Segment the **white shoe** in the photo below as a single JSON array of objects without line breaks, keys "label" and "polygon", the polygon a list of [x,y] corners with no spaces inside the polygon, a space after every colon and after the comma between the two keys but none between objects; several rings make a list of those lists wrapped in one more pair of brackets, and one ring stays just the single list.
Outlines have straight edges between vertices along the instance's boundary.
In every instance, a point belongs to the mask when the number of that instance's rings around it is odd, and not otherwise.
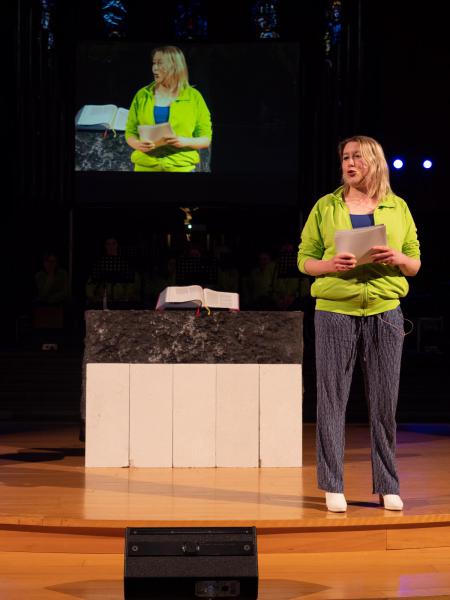
[{"label": "white shoe", "polygon": [[403,503],[399,495],[391,494],[385,495],[380,495],[380,504],[387,510],[394,510],[401,511],[403,508]]},{"label": "white shoe", "polygon": [[334,493],[326,492],[325,494],[326,504],[328,511],[333,512],[345,512],[347,509],[347,503],[345,497],[343,493]]}]

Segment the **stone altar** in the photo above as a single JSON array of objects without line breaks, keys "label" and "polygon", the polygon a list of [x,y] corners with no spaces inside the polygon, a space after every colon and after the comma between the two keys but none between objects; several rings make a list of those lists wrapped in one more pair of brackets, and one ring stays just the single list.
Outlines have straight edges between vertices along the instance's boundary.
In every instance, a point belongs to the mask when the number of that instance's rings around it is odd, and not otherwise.
[{"label": "stone altar", "polygon": [[197,467],[232,466],[301,466],[302,402],[302,332],[303,312],[242,312],[214,311],[210,316],[202,311],[198,317],[193,310],[159,311],[122,310],[109,311],[93,310],[86,312],[86,337],[84,361],[86,369],[86,466]]}]

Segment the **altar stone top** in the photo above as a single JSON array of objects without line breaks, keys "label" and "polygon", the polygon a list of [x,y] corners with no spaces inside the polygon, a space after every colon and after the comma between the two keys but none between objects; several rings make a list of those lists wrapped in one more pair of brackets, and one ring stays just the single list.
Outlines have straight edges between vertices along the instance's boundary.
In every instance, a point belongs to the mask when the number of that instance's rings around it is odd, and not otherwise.
[{"label": "altar stone top", "polygon": [[301,364],[303,355],[303,339],[302,335],[303,313],[298,311],[213,311],[210,316],[204,311],[197,317],[194,310],[176,310],[166,311],[142,310],[90,310],[85,312],[86,330],[84,363],[223,363],[246,364]]}]

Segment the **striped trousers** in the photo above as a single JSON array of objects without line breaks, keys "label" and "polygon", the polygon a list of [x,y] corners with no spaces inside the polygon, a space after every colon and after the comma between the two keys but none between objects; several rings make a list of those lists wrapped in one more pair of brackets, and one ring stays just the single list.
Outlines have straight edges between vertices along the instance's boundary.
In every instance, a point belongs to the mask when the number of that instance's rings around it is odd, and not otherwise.
[{"label": "striped trousers", "polygon": [[368,404],[371,442],[373,493],[386,494],[399,494],[399,483],[395,462],[396,436],[396,413],[404,332],[402,310],[398,307],[393,310],[367,317],[358,317],[322,311],[315,311],[315,337],[317,384],[317,433],[316,438],[318,487],[329,492],[342,493],[344,489],[343,481],[345,434],[345,415],[355,363],[359,357],[363,374],[366,400]]}]

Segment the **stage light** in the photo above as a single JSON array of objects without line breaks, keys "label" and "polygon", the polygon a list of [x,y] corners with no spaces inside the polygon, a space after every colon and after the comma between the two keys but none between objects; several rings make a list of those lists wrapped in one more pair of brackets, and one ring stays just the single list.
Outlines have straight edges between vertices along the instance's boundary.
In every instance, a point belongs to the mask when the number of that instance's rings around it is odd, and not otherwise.
[{"label": "stage light", "polygon": [[423,168],[426,169],[430,169],[433,165],[432,161],[428,159],[425,159],[422,164]]},{"label": "stage light", "polygon": [[400,159],[398,158],[394,160],[393,163],[392,163],[395,169],[399,170],[404,167],[404,162]]}]

